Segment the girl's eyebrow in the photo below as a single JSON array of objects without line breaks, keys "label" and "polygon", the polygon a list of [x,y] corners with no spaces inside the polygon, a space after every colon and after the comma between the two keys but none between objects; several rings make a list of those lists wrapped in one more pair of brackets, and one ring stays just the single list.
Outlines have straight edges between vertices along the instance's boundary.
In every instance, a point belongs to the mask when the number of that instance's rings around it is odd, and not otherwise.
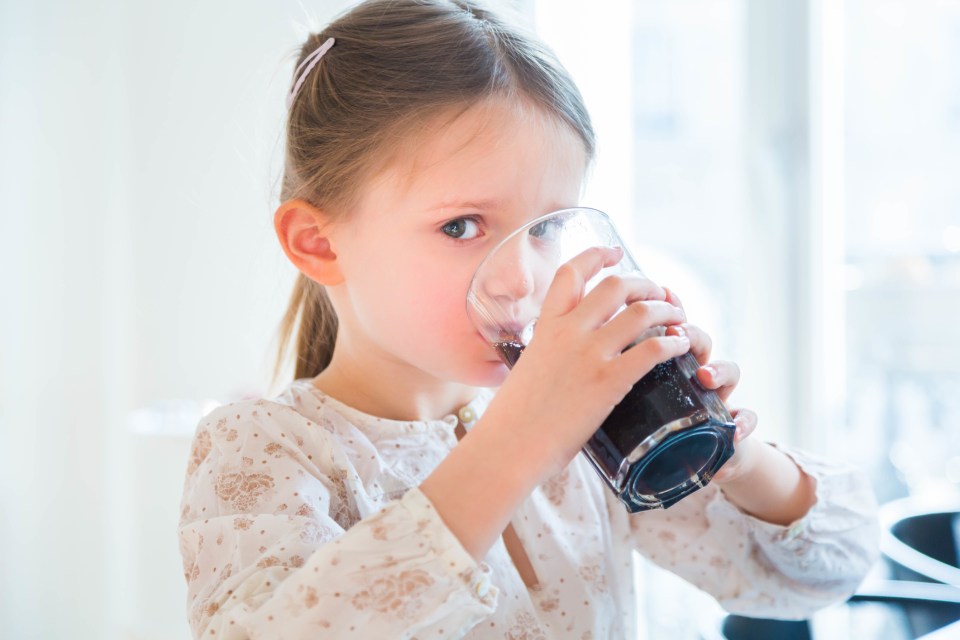
[{"label": "girl's eyebrow", "polygon": [[497,208],[501,203],[497,200],[467,200],[447,201],[439,203],[429,208],[430,211],[441,211],[447,209],[471,209],[484,211]]},{"label": "girl's eyebrow", "polygon": [[[446,211],[459,211],[466,210],[483,212],[494,211],[504,206],[503,201],[495,199],[485,199],[483,200],[453,200],[441,202],[425,210],[431,214],[439,213],[442,214]],[[554,201],[543,211],[532,213],[529,217],[530,220],[540,215],[568,208],[575,205],[564,204],[560,201]]]}]

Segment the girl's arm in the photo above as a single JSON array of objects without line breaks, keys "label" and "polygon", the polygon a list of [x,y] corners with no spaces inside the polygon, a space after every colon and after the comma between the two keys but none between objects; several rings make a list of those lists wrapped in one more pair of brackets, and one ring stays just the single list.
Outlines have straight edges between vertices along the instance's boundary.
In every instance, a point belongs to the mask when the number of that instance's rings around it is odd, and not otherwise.
[{"label": "girl's arm", "polygon": [[535,487],[564,468],[636,382],[659,363],[689,351],[691,341],[685,336],[672,335],[647,339],[628,349],[638,335],[655,326],[679,324],[686,319],[681,309],[666,300],[666,291],[643,277],[607,277],[584,296],[585,284],[605,267],[616,264],[622,256],[622,249],[596,248],[582,253],[558,269],[541,308],[535,335],[475,427],[422,484],[420,488],[435,506],[446,524],[474,559],[480,560],[504,530],[514,512]]},{"label": "girl's arm", "polygon": [[623,528],[633,547],[657,564],[673,572],[716,598],[727,611],[748,616],[803,620],[821,608],[845,600],[854,592],[878,558],[879,529],[876,516],[876,502],[865,474],[848,465],[834,463],[797,451],[778,448],[762,443],[810,478],[815,497],[814,504],[803,516],[784,525],[758,519],[729,500],[726,490],[713,483],[666,510],[625,515],[621,505],[610,499],[608,509],[614,528]]},{"label": "girl's arm", "polygon": [[540,419],[528,420],[525,413],[512,413],[510,400],[501,389],[480,420],[419,488],[433,504],[448,527],[474,559],[481,560],[507,526],[513,514],[532,491],[546,479],[558,471],[558,453],[553,452],[549,435],[551,428],[551,416],[545,414]]},{"label": "girl's arm", "polygon": [[742,510],[765,522],[786,526],[798,521],[806,515],[816,502],[815,481],[808,475],[789,457],[767,443],[753,439],[739,441],[737,446],[744,454],[745,463],[738,469],[736,475],[730,475],[717,481],[727,498]]},{"label": "girl's arm", "polygon": [[[849,597],[878,557],[878,528],[875,497],[864,474],[850,466],[828,462],[803,453],[779,448],[748,436],[756,429],[757,417],[751,410],[732,411],[737,426],[736,452],[707,486],[668,510],[634,515],[624,523],[635,546],[653,560],[715,596],[727,610],[745,615],[784,618],[805,618],[820,608]],[[698,378],[705,387],[716,390],[725,402],[739,380],[739,369],[734,363],[718,361],[698,370]],[[709,363],[710,337],[694,326],[672,327],[667,333],[683,329],[691,338],[691,349],[701,364]],[[622,518],[622,507],[610,506],[611,519]],[[668,291],[668,300],[681,306],[675,295]]]},{"label": "girl's arm", "polygon": [[[757,416],[752,410],[742,409],[731,411],[736,425],[735,453],[714,477],[713,482],[721,487],[730,501],[744,511],[767,523],[788,525],[802,518],[815,503],[815,483],[793,460],[770,445],[747,437],[757,428]],[[722,401],[726,402],[740,380],[740,370],[736,363],[725,361],[710,362],[712,339],[701,329],[687,323],[668,328],[667,333],[685,333],[690,339],[691,351],[702,367],[697,373],[698,381],[706,388],[716,391]],[[676,293],[666,289],[666,300],[682,309],[683,305]]]}]

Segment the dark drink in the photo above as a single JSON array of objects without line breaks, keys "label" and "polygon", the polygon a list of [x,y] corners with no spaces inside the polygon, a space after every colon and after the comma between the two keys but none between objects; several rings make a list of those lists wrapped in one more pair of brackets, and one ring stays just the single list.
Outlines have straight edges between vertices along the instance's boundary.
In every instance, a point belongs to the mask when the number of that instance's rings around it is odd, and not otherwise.
[{"label": "dark drink", "polygon": [[518,339],[511,339],[501,342],[495,343],[494,348],[510,369],[515,365],[521,354],[524,348],[523,343]]},{"label": "dark drink", "polygon": [[[668,507],[706,484],[733,453],[734,422],[715,392],[703,388],[694,377],[699,366],[692,354],[688,353],[658,365],[637,382],[601,425],[584,447],[584,452],[604,480],[631,512]],[[494,344],[495,348],[508,367],[514,367],[523,350],[523,343],[517,339],[508,339]]]}]

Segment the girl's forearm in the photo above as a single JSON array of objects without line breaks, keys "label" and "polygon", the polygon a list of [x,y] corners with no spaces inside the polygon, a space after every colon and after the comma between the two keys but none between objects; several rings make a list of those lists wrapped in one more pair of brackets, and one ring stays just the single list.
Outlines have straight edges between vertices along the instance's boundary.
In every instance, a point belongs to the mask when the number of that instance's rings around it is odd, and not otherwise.
[{"label": "girl's forearm", "polygon": [[[509,523],[513,514],[525,498],[556,469],[559,452],[551,454],[542,448],[550,443],[535,437],[530,424],[512,424],[510,415],[496,416],[490,408],[485,416],[421,485],[420,489],[433,504],[445,524],[474,558],[480,561]],[[815,481],[804,473],[788,456],[765,442],[747,439],[738,446],[752,448],[750,467],[741,475],[720,485],[727,498],[738,507],[757,518],[774,524],[788,525],[803,517],[815,503]]]},{"label": "girl's forearm", "polygon": [[737,446],[750,446],[756,449],[749,453],[752,459],[748,470],[738,477],[722,484],[722,490],[730,501],[746,512],[762,520],[779,525],[788,525],[803,517],[815,503],[815,481],[801,470],[790,457],[765,442],[745,439]]},{"label": "girl's forearm", "polygon": [[492,415],[491,409],[421,485],[420,489],[432,503],[444,522],[465,548],[477,561],[481,560],[507,526],[513,514],[523,501],[550,473],[553,466],[543,450],[544,443],[524,438],[523,433],[529,425],[509,424],[510,417]]}]

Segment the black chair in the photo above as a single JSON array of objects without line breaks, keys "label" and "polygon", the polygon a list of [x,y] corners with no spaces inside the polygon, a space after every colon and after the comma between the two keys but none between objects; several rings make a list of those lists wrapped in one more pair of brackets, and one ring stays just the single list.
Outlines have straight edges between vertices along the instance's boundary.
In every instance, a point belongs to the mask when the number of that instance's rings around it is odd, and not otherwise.
[{"label": "black chair", "polygon": [[927,582],[937,582],[960,587],[960,504],[930,504],[910,498],[906,498],[885,504],[879,512],[882,528],[881,549],[888,563],[894,578]]},{"label": "black chair", "polygon": [[719,629],[711,634],[705,633],[701,634],[702,640],[812,640],[811,624],[807,621],[797,621],[751,618],[728,613],[720,622]]},{"label": "black chair", "polygon": [[[933,503],[910,497],[886,503],[880,510],[881,532],[881,550],[892,577],[897,581],[912,581],[921,590],[925,584],[944,593],[960,588],[960,504],[945,502]],[[904,608],[910,627],[919,633],[928,633],[960,619],[960,614],[950,602],[935,602],[932,598],[929,602]]]}]

